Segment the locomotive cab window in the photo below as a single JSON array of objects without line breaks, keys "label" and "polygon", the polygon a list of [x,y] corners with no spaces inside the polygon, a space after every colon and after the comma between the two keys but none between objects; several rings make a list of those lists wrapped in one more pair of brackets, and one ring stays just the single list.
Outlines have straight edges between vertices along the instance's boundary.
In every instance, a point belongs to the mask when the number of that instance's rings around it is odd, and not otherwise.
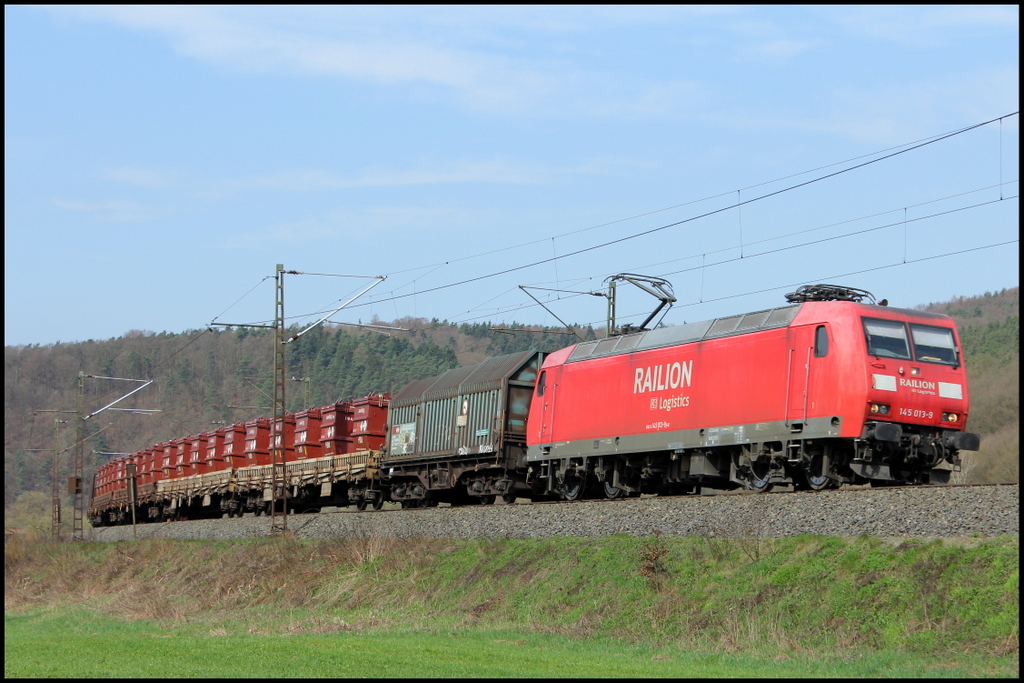
[{"label": "locomotive cab window", "polygon": [[538,379],[536,387],[536,394],[538,397],[544,395],[545,386],[546,378],[546,371],[542,371]]},{"label": "locomotive cab window", "polygon": [[911,358],[905,324],[901,322],[865,318],[863,320],[869,354],[878,357],[910,360]]},{"label": "locomotive cab window", "polygon": [[829,343],[827,330],[824,325],[820,325],[816,328],[815,339],[815,349],[814,353],[815,357],[823,357],[827,355],[828,351],[828,343]]},{"label": "locomotive cab window", "polygon": [[958,365],[958,356],[952,332],[949,328],[936,327],[917,324],[910,324],[916,359],[920,361],[954,365]]}]

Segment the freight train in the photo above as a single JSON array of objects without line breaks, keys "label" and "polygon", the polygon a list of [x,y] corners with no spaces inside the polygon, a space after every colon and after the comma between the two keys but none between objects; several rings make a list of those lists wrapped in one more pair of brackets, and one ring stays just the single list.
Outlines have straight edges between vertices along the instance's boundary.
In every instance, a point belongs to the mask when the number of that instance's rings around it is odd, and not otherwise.
[{"label": "freight train", "polygon": [[[529,351],[500,356],[409,384],[396,395],[378,394],[284,416],[285,485],[277,497],[297,513],[331,506],[381,507],[386,500],[410,507],[495,503],[495,499],[571,500],[745,489],[755,491],[832,488],[852,484],[945,484],[960,467],[959,450],[979,450],[979,436],[966,430],[970,396],[957,328],[948,316],[886,306],[860,290],[818,284],[790,294],[786,306],[705,321],[626,333],[575,344],[552,353]],[[272,504],[271,421],[263,418],[156,445],[105,464],[95,475],[89,517],[98,526],[140,521],[267,514]]]}]

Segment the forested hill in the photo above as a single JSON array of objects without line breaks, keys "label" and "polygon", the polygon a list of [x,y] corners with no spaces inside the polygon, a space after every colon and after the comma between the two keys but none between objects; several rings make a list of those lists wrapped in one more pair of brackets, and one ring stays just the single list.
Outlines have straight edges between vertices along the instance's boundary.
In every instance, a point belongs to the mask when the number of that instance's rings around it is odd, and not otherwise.
[{"label": "forested hill", "polygon": [[[21,492],[49,490],[50,453],[26,450],[51,448],[54,442],[54,414],[34,411],[75,409],[78,371],[107,377],[152,378],[156,382],[120,405],[164,411],[149,415],[109,411],[90,421],[87,468],[109,456],[91,456],[92,452],[131,452],[158,442],[270,413],[273,336],[266,330],[191,331],[179,334],[135,331],[111,340],[5,347],[5,509]],[[497,355],[535,348],[551,352],[575,341],[562,330],[512,323],[509,328],[532,328],[538,332],[493,332],[489,323],[454,325],[445,321],[405,318],[387,323],[410,330],[386,335],[365,330],[321,326],[288,345],[288,381],[289,411],[383,391],[395,392],[408,382]],[[967,427],[982,434],[983,449],[966,462],[970,481],[1016,481],[1019,419],[1019,288],[918,307],[954,316],[961,332],[971,389],[972,409]],[[86,383],[86,411],[97,410],[135,386],[128,383],[88,379]],[[71,444],[71,429],[65,425],[58,436],[63,448]],[[586,338],[602,336],[603,330],[583,329]],[[61,476],[67,476],[71,459],[64,457]]]},{"label": "forested hill", "polygon": [[[86,470],[91,464],[91,452],[132,452],[161,441],[213,429],[220,423],[232,423],[270,414],[273,392],[273,333],[269,330],[240,330],[191,331],[179,334],[132,331],[122,337],[101,341],[5,347],[5,508],[23,491],[49,489],[50,453],[24,450],[52,448],[54,440],[54,414],[33,412],[40,410],[74,410],[77,400],[78,371],[106,377],[151,378],[156,382],[118,406],[162,410],[149,415],[107,411],[89,422]],[[292,411],[377,392],[396,392],[410,381],[437,375],[454,367],[478,362],[489,356],[531,349],[556,350],[576,340],[561,328],[545,328],[512,323],[509,328],[532,328],[538,332],[493,333],[488,323],[453,325],[445,321],[404,318],[386,324],[409,329],[385,334],[365,329],[348,329],[334,326],[315,328],[287,346],[287,377],[299,379],[286,383],[287,408]],[[96,410],[136,387],[133,383],[86,379],[86,412]],[[63,426],[60,438],[64,448],[71,443],[72,429]],[[71,463],[65,456],[61,476],[66,476]],[[581,330],[587,338],[596,338],[594,328]]]}]

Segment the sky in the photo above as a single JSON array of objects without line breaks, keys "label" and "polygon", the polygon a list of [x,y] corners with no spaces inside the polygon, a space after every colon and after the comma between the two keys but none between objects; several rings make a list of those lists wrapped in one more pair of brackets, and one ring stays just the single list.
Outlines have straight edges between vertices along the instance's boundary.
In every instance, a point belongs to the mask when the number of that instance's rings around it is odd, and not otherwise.
[{"label": "sky", "polygon": [[[497,325],[605,323],[604,280],[622,271],[666,278],[678,300],[662,321],[674,325],[779,306],[798,285],[826,282],[862,288],[905,308],[1019,284],[1019,12],[1011,6],[867,7],[5,7],[5,346],[114,338],[133,330],[183,332],[221,323],[260,323],[273,319],[275,264],[305,274],[284,276],[288,323],[311,324],[382,276],[388,276],[330,320],[357,324],[411,317]],[[619,287],[619,322],[641,322],[657,303],[638,289]]]}]

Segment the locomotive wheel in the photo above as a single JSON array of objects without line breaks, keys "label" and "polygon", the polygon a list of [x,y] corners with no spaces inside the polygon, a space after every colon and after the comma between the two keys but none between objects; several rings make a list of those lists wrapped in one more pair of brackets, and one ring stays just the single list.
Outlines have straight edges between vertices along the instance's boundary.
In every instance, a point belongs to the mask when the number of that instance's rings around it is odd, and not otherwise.
[{"label": "locomotive wheel", "polygon": [[752,462],[747,479],[747,485],[751,490],[759,492],[768,492],[772,487],[770,479],[770,463],[766,462],[762,463]]},{"label": "locomotive wheel", "polygon": [[562,485],[562,494],[566,501],[574,501],[582,499],[586,488],[585,476],[583,477],[574,474],[572,475],[566,475]]},{"label": "locomotive wheel", "polygon": [[355,504],[358,511],[364,511],[367,507],[368,502],[365,497],[361,497],[356,500]]},{"label": "locomotive wheel", "polygon": [[622,497],[624,493],[623,489],[611,486],[607,481],[603,483],[604,494],[607,499],[616,499]]},{"label": "locomotive wheel", "polygon": [[809,487],[813,490],[821,490],[829,488],[833,485],[833,481],[827,475],[828,473],[825,467],[825,457],[821,454],[816,454],[805,467],[805,476]]},{"label": "locomotive wheel", "polygon": [[482,505],[491,505],[496,501],[496,496],[492,494],[493,495],[487,495],[479,496],[479,503]]}]

